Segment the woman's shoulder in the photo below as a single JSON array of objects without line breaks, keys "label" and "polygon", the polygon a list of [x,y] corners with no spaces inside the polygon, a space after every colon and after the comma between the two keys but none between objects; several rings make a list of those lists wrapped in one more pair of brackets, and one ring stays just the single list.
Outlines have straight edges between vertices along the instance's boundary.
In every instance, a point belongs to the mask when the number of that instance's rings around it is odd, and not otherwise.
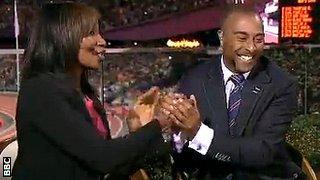
[{"label": "woman's shoulder", "polygon": [[27,79],[22,80],[21,86],[21,90],[43,91],[50,92],[55,92],[53,91],[60,92],[67,92],[72,90],[72,82],[71,77],[64,73],[44,73],[36,75],[35,75]]}]

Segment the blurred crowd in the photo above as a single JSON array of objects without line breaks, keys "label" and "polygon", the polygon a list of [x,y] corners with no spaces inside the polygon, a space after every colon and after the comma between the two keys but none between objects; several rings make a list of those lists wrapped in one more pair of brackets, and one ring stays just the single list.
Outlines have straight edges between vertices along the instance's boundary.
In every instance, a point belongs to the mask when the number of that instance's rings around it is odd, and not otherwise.
[{"label": "blurred crowd", "polygon": [[12,91],[16,89],[16,70],[15,55],[0,55],[0,91]]},{"label": "blurred crowd", "polygon": [[108,3],[97,6],[103,14],[103,19],[107,29],[109,26],[114,27],[132,25],[142,23],[142,22],[161,17],[175,13],[188,11],[192,10],[206,7],[214,4],[217,0],[144,0],[146,1],[138,0],[130,0],[124,1],[114,1],[114,3]]},{"label": "blurred crowd", "polygon": [[10,4],[6,4],[0,3],[0,15],[1,13],[0,20],[0,29],[4,29],[9,26],[13,23],[13,16],[12,5]]},{"label": "blurred crowd", "polygon": [[[99,9],[102,14],[102,19],[101,23],[103,30],[111,29],[116,27],[127,26],[145,22],[146,21],[167,16],[173,13],[183,12],[201,8],[204,8],[218,3],[220,1],[214,0],[112,0],[108,1],[100,0],[73,0],[76,1],[80,1],[91,5]],[[39,7],[44,3],[57,2],[65,1],[63,0],[17,0],[18,4],[18,11],[20,30],[22,34],[28,33],[28,29],[30,28],[30,21],[34,15],[34,10]],[[2,29],[13,29],[14,15],[13,0],[4,0],[0,2],[0,33]]]},{"label": "blurred crowd", "polygon": [[[106,102],[115,105],[120,104],[130,106],[135,102],[137,96],[141,94],[145,90],[149,89],[151,86],[156,85],[164,87],[171,86],[168,84],[162,83],[162,81],[169,82],[168,79],[171,78],[172,65],[168,55],[164,54],[141,54],[136,53],[132,54],[116,54],[108,56],[105,62],[104,71],[104,89],[103,87]],[[97,89],[101,89],[100,78],[100,73],[93,73],[91,77],[91,84],[95,85]]]}]

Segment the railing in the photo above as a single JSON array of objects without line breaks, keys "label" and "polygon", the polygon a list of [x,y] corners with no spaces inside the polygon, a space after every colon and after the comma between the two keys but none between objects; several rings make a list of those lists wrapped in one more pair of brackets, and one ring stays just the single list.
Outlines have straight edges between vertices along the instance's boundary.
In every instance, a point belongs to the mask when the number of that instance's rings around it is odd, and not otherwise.
[{"label": "railing", "polygon": [[[93,72],[90,81],[97,89],[103,102],[112,103],[115,99],[114,103],[118,103],[130,104],[131,100],[126,99],[126,94],[135,92],[137,94],[136,89],[143,90],[153,85],[168,86],[175,83],[183,71],[190,66],[204,59],[211,59],[213,56],[221,53],[218,47],[198,47],[200,48],[188,49],[166,48],[109,48],[106,50],[105,59],[103,62],[103,74],[101,71]],[[266,55],[276,62],[290,73],[297,77],[300,89],[299,93],[300,113],[305,114],[316,111],[320,111],[317,107],[320,102],[315,98],[317,92],[313,92],[313,87],[316,82],[317,76],[314,71],[317,66],[316,55],[320,49],[320,45],[301,45],[299,46],[284,47],[276,46],[266,46]],[[17,51],[14,49],[0,49],[0,91],[17,91],[17,84],[16,57],[18,54],[21,63],[22,55],[24,51],[22,48]]]}]

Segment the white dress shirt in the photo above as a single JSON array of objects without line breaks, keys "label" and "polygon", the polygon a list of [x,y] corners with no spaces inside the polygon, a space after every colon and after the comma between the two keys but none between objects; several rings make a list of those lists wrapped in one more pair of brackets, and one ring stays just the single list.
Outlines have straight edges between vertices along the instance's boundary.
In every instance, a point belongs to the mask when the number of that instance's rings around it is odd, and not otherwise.
[{"label": "white dress shirt", "polygon": [[[214,137],[214,130],[210,128],[206,125],[202,123],[197,133],[193,139],[189,143],[188,147],[193,149],[203,155],[205,155],[207,152]],[[221,66],[223,74],[223,78],[225,87],[226,99],[226,108],[228,107],[229,97],[231,92],[235,86],[235,85],[230,79],[230,78],[234,73],[228,69],[225,65],[223,59],[223,55],[221,58]],[[181,132],[178,134],[173,134],[173,140],[175,144],[175,147],[178,153],[180,153],[183,147],[183,145],[188,141],[183,137],[181,136]],[[251,72],[248,72],[243,74],[245,78],[246,79],[250,73]]]}]

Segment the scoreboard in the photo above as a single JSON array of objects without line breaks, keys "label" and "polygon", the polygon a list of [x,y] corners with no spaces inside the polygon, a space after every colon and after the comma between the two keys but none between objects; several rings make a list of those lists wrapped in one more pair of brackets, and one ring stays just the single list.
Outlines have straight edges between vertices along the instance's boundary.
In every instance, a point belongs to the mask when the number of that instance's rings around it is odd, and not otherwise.
[{"label": "scoreboard", "polygon": [[309,44],[312,43],[320,43],[320,0],[280,0],[279,3],[280,18],[279,29],[279,39],[280,43],[285,42],[291,41],[293,43]]}]

